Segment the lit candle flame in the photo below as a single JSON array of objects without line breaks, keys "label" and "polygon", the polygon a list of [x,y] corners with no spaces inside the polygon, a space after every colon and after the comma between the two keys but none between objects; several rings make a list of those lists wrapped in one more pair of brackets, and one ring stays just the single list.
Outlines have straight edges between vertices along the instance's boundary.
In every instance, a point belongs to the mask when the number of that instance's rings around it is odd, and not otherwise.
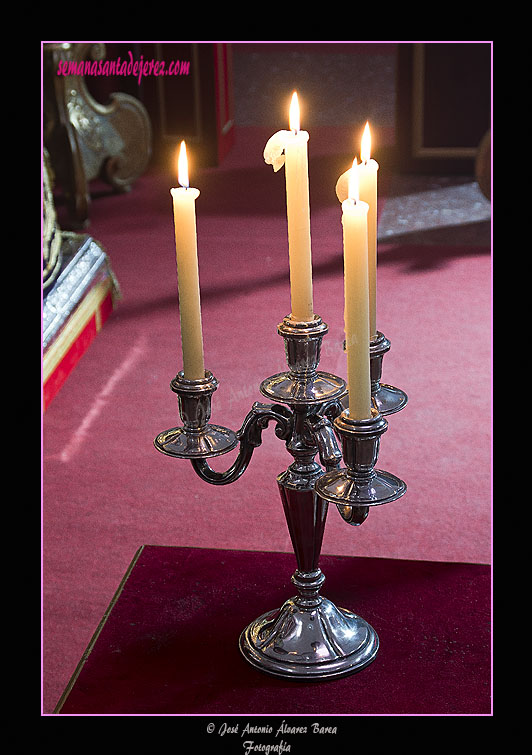
[{"label": "lit candle flame", "polygon": [[178,161],[178,180],[180,185],[185,188],[189,188],[188,164],[185,141],[183,140],[181,143],[179,152]]},{"label": "lit candle flame", "polygon": [[352,200],[356,203],[359,199],[359,185],[358,166],[356,156],[353,161],[353,165],[349,172],[348,181],[348,198]]},{"label": "lit candle flame", "polygon": [[297,94],[298,93],[294,91],[291,102],[289,113],[289,120],[290,130],[297,133],[300,129],[300,112]]},{"label": "lit candle flame", "polygon": [[371,135],[369,126],[369,122],[367,122],[364,130],[361,142],[361,158],[362,162],[366,163],[370,160],[371,146]]}]

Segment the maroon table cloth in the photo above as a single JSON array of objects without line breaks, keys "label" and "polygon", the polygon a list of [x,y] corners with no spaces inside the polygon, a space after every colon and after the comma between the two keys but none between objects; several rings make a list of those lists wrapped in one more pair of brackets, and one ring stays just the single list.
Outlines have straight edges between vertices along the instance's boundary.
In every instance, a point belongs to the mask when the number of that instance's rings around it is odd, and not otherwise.
[{"label": "maroon table cloth", "polygon": [[321,593],[330,600],[361,615],[377,630],[381,646],[375,662],[361,672],[329,682],[300,682],[275,678],[254,669],[241,657],[237,639],[246,625],[266,611],[278,607],[296,592],[289,580],[296,566],[293,554],[146,545],[141,547],[55,711],[62,714],[155,714],[249,716],[261,715],[290,716],[317,714],[321,716],[427,714],[476,715],[491,714],[491,569],[488,565],[337,556],[322,556],[320,565],[326,577]]}]

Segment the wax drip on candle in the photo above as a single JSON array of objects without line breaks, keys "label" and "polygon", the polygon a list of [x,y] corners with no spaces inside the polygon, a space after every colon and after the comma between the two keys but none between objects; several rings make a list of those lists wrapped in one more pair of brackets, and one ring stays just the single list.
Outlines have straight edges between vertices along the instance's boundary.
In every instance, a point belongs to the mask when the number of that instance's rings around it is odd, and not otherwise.
[{"label": "wax drip on candle", "polygon": [[289,130],[281,130],[272,135],[268,140],[265,146],[263,155],[266,163],[272,165],[274,172],[279,171],[285,164],[285,148],[297,137],[308,141],[309,136],[308,132],[300,129],[300,120],[299,105],[297,95],[297,91],[293,93],[289,113]]},{"label": "wax drip on candle", "polygon": [[[378,169],[378,165],[371,158],[371,134],[369,124],[367,121],[366,123],[361,141],[361,160],[360,165],[365,167],[370,165],[377,169]],[[338,179],[335,189],[337,198],[341,202],[350,197],[348,186],[351,169],[347,169]]]}]

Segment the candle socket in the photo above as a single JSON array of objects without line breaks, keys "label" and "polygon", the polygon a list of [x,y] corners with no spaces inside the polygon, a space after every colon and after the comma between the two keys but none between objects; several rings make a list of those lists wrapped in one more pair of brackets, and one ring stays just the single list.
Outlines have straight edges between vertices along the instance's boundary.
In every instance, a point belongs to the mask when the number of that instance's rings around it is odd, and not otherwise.
[{"label": "candle socket", "polygon": [[406,491],[406,483],[388,472],[374,469],[377,462],[381,435],[387,430],[388,422],[376,408],[372,408],[370,418],[361,420],[350,419],[348,410],[344,410],[333,422],[334,429],[341,443],[343,460],[346,467],[327,472],[316,482],[315,491],[319,497],[337,506],[340,513],[347,522],[354,525],[361,524],[367,516],[370,507],[386,504],[400,498]]},{"label": "candle socket", "polygon": [[278,327],[278,333],[285,339],[285,353],[290,372],[294,377],[304,379],[314,376],[320,361],[322,338],[328,331],[328,326],[317,316],[311,321],[293,321],[287,316]]},{"label": "candle socket", "polygon": [[186,379],[182,370],[170,383],[171,390],[178,395],[179,412],[184,426],[169,429],[159,434],[154,441],[155,447],[164,454],[178,458],[193,459],[204,459],[224,454],[236,447],[238,440],[234,432],[222,426],[210,424],[212,394],[217,388],[218,382],[211,372],[206,371],[204,379],[192,380]]},{"label": "candle socket", "polygon": [[328,333],[328,325],[316,314],[311,321],[295,321],[286,316],[278,326],[278,332],[284,339],[285,353],[289,371],[276,374],[263,381],[260,386],[260,391],[265,397],[291,405],[314,404],[339,399],[346,394],[347,388],[344,380],[330,373],[316,370],[320,361],[322,338]]},{"label": "candle socket", "polygon": [[[381,332],[377,332],[375,338],[370,341],[370,368],[371,390],[372,401],[380,413],[385,416],[398,412],[405,407],[408,401],[408,396],[403,390],[387,384],[381,383],[382,372],[383,368],[383,357],[391,349],[391,342]],[[348,409],[348,395],[342,401],[344,408]],[[343,347],[345,352],[346,347],[346,343],[344,339]]]}]

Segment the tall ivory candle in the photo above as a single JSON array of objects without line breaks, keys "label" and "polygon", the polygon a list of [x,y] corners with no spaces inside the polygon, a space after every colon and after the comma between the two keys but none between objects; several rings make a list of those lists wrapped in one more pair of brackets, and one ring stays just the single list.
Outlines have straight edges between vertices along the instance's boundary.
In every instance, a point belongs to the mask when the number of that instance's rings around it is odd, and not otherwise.
[{"label": "tall ivory candle", "polygon": [[309,138],[308,132],[300,130],[300,117],[297,93],[294,92],[290,108],[290,132],[286,134],[285,151],[285,170],[290,273],[291,299],[291,318],[297,321],[309,321],[313,319],[313,301],[310,222],[308,159],[307,143]]},{"label": "tall ivory candle", "polygon": [[345,308],[344,311],[347,359],[347,378],[349,398],[349,414],[351,418],[359,420],[371,417],[371,389],[370,366],[368,255],[368,231],[367,224],[369,205],[358,198],[357,174],[358,170],[355,158],[350,175],[348,198],[342,202],[342,212],[344,263]]},{"label": "tall ivory candle", "polygon": [[178,169],[178,179],[181,187],[170,189],[173,203],[179,301],[184,378],[191,380],[203,379],[205,377],[198,264],[195,201],[200,193],[198,189],[189,187],[188,170],[185,141],[180,146]]},{"label": "tall ivory candle", "polygon": [[366,123],[361,144],[361,162],[358,167],[359,185],[359,194],[360,200],[365,202],[369,205],[367,222],[368,226],[368,265],[369,287],[369,303],[370,313],[369,317],[370,339],[375,340],[377,334],[376,315],[376,283],[377,261],[377,174],[379,167],[378,163],[371,157],[371,135],[368,122]]}]

